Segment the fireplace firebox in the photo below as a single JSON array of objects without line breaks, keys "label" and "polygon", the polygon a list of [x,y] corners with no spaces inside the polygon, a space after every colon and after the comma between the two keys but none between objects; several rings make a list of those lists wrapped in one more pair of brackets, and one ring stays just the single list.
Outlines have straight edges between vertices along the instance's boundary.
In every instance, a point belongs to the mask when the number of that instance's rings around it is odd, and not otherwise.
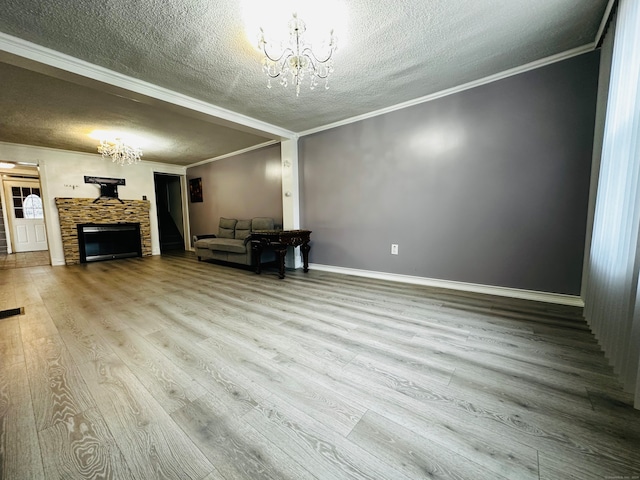
[{"label": "fireplace firebox", "polygon": [[142,257],[142,249],[139,223],[118,223],[114,224],[77,224],[80,259],[81,263],[131,257]]}]

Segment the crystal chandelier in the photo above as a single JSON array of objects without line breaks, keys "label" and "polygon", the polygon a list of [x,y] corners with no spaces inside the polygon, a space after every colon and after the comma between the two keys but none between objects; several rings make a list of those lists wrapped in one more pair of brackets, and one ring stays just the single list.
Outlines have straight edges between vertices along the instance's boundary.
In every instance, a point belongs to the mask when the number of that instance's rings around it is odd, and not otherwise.
[{"label": "crystal chandelier", "polygon": [[101,140],[101,141],[97,148],[99,153],[102,154],[103,159],[110,159],[115,163],[122,165],[129,164],[134,164],[141,161],[142,152],[140,148],[135,147],[125,144],[120,138],[116,138],[114,141]]},{"label": "crystal chandelier", "polygon": [[330,33],[328,46],[324,48],[322,54],[313,53],[311,45],[305,43],[303,36],[306,29],[305,22],[294,13],[288,24],[289,28],[289,46],[280,49],[280,53],[273,54],[274,47],[265,40],[264,32],[261,27],[258,47],[264,55],[262,63],[264,72],[268,75],[268,88],[271,88],[271,79],[280,78],[279,83],[285,87],[289,84],[288,76],[291,75],[291,82],[296,88],[296,96],[299,96],[301,86],[307,73],[310,77],[310,87],[312,91],[318,84],[318,79],[325,79],[325,89],[329,89],[328,78],[333,71],[333,55],[337,48],[337,40],[332,29]]}]

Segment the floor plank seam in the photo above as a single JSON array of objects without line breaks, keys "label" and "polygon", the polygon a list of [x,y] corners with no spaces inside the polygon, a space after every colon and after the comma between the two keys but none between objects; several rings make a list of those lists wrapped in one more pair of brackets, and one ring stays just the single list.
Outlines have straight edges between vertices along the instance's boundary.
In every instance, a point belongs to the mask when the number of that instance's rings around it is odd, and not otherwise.
[{"label": "floor plank seam", "polygon": [[[119,452],[126,452],[132,438],[128,425],[118,423],[118,411],[130,408],[121,403],[129,394],[133,405],[146,405],[140,418],[150,442],[161,450],[171,445],[192,452],[183,458],[204,458],[189,463],[190,479],[245,478],[262,464],[267,469],[250,480],[305,478],[351,478],[347,464],[353,460],[376,478],[417,478],[430,472],[460,478],[550,480],[558,478],[596,478],[640,472],[640,462],[632,455],[640,446],[640,419],[585,324],[572,318],[576,311],[536,303],[404,286],[317,272],[288,272],[287,283],[226,267],[199,264],[189,252],[167,256],[93,264],[86,267],[37,267],[12,270],[9,276],[20,281],[9,283],[0,271],[1,301],[20,300],[31,310],[7,331],[18,337],[23,353],[9,339],[0,338],[0,363],[20,365],[28,375],[25,387],[34,424],[42,426],[41,400],[46,378],[33,376],[34,349],[53,343],[60,351],[62,367],[77,368],[81,375],[69,384],[73,396],[85,389]],[[39,430],[38,457],[49,480],[61,467],[43,445],[57,434],[61,423]],[[217,421],[225,421],[239,450],[232,451],[217,441]],[[150,472],[149,459],[133,455],[125,461],[134,470]],[[199,434],[195,423],[187,419],[196,411],[210,432]],[[318,446],[334,449],[342,457],[324,457]],[[155,427],[151,411],[165,419],[162,427]],[[92,407],[83,407],[77,415],[92,417]],[[308,443],[295,436],[297,431],[308,435]],[[23,288],[30,283],[35,287],[35,296]],[[163,429],[180,435],[158,436]],[[383,475],[397,468],[397,475]]]}]

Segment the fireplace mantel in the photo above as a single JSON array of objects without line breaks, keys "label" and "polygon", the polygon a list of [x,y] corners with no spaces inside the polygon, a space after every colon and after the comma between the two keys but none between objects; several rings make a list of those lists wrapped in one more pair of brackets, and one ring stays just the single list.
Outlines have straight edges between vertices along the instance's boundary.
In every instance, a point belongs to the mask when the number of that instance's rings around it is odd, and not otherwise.
[{"label": "fireplace mantel", "polygon": [[80,264],[80,258],[77,225],[92,223],[96,224],[131,223],[140,223],[140,230],[143,256],[150,256],[152,252],[151,247],[150,216],[149,218],[150,202],[145,200],[132,200],[102,199],[98,200],[83,198],[63,198],[59,197],[54,199],[58,210],[65,261],[67,265]]}]

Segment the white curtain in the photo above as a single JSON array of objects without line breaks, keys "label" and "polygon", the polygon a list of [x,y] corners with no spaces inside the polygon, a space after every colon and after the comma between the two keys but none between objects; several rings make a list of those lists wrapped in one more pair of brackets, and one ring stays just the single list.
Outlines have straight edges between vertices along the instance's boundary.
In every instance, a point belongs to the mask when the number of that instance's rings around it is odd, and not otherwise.
[{"label": "white curtain", "polygon": [[586,269],[586,288],[584,294],[586,319],[627,391],[635,394],[635,408],[640,408],[640,288],[639,281],[640,257],[640,0],[620,0],[617,15],[609,89],[592,238]]}]

